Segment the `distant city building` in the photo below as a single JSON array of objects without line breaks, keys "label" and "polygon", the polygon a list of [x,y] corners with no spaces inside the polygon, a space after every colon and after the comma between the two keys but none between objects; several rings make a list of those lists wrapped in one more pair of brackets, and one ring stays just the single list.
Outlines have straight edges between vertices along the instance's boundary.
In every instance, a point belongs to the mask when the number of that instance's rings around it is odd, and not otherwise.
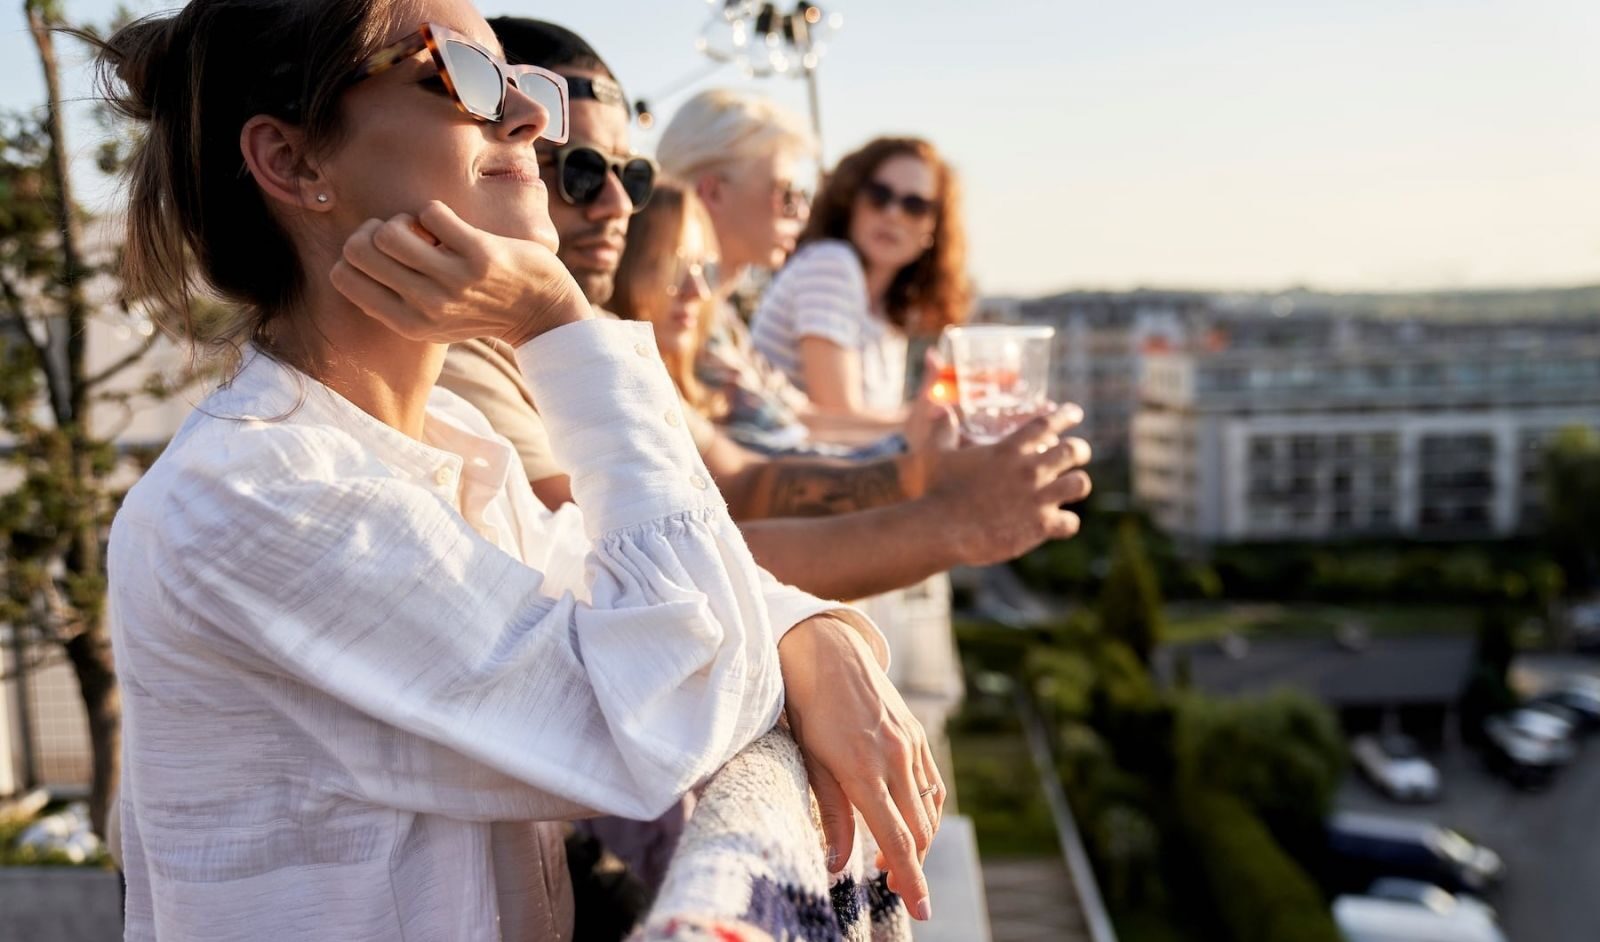
[{"label": "distant city building", "polygon": [[1216,349],[1151,353],[1145,357],[1139,410],[1133,423],[1133,495],[1167,531],[1204,542],[1394,536],[1446,538],[1508,537],[1537,525],[1541,509],[1540,471],[1544,444],[1564,426],[1600,427],[1600,342],[1591,326],[1562,324],[1465,325],[1332,321],[1311,342],[1235,344],[1237,333]]},{"label": "distant city building", "polygon": [[1077,403],[1085,410],[1085,420],[1078,433],[1091,442],[1100,462],[1127,457],[1131,420],[1137,408],[1142,356],[1147,350],[1165,350],[1185,345],[1193,327],[1209,309],[1212,301],[1205,295],[1177,292],[1136,291],[1132,292],[1080,292],[1033,300],[987,300],[980,310],[980,319],[998,323],[1044,324],[1056,328],[1050,391],[1056,401]]},{"label": "distant city building", "polygon": [[1348,351],[1495,345],[1521,348],[1600,339],[1600,287],[1541,291],[1366,295],[1345,295],[1299,292],[1276,294],[1232,294],[1183,291],[1070,292],[1036,299],[986,299],[978,306],[978,321],[1043,324],[1057,328],[1051,389],[1054,399],[1079,403],[1086,411],[1082,433],[1094,444],[1097,461],[1129,458],[1133,418],[1139,409],[1147,356],[1177,351],[1201,354],[1246,350]]}]

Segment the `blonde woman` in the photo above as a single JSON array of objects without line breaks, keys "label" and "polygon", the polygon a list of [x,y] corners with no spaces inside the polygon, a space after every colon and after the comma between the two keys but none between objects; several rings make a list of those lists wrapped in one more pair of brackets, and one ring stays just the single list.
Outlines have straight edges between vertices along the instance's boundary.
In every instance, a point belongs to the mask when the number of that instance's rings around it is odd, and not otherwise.
[{"label": "blonde woman", "polygon": [[736,90],[715,89],[696,94],[675,113],[657,144],[657,157],[664,172],[685,182],[706,207],[720,248],[722,281],[709,316],[708,335],[696,365],[698,379],[725,399],[725,409],[716,421],[730,437],[749,448],[771,454],[806,452],[865,458],[888,454],[905,446],[899,417],[877,420],[825,414],[814,408],[806,395],[756,349],[738,304],[746,298],[735,290],[756,276],[779,269],[795,248],[809,211],[809,181],[815,177],[816,147],[808,128],[799,117],[764,97]]}]

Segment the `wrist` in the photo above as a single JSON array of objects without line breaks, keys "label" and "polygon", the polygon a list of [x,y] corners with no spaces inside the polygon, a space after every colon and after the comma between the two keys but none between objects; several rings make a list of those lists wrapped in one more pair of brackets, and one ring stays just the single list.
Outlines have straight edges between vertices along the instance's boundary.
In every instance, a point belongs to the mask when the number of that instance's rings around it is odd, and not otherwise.
[{"label": "wrist", "polygon": [[787,680],[793,670],[808,670],[818,663],[851,657],[883,666],[888,651],[877,651],[882,641],[874,634],[869,638],[867,631],[835,613],[822,613],[804,620],[785,633],[778,643],[780,666]]},{"label": "wrist", "polygon": [[593,308],[582,294],[567,296],[544,307],[523,321],[501,338],[514,347],[519,347],[553,329],[594,317]]},{"label": "wrist", "polygon": [[939,489],[916,500],[915,505],[919,518],[929,522],[932,531],[924,543],[935,557],[931,562],[937,571],[947,571],[952,568],[982,564],[972,549],[979,541],[984,522],[973,520],[973,503],[969,496],[951,489]]},{"label": "wrist", "polygon": [[925,452],[914,450],[894,457],[901,490],[906,499],[915,499],[923,497],[928,492],[929,462]]}]

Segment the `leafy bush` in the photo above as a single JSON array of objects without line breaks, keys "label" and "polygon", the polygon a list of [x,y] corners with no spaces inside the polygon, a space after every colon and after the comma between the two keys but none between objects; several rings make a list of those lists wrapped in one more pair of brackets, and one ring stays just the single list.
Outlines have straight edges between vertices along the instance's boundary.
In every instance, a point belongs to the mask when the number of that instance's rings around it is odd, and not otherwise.
[{"label": "leafy bush", "polygon": [[1237,797],[1276,828],[1293,831],[1313,829],[1329,811],[1342,775],[1345,755],[1343,740],[1335,717],[1321,704],[1298,692],[1282,691],[1260,698],[1212,699],[1190,695],[1179,699],[1174,750],[1184,789],[1223,793]]},{"label": "leafy bush", "polygon": [[1339,942],[1340,936],[1327,906],[1309,876],[1275,842],[1270,832],[1242,800],[1226,794],[1205,790],[1187,793],[1180,803],[1184,831],[1210,892],[1210,898],[1232,942]]}]

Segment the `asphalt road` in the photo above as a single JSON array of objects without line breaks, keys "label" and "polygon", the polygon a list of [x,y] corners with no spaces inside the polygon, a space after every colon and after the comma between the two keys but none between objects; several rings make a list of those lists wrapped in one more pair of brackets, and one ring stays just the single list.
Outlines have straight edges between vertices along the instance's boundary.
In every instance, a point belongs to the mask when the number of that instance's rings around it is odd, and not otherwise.
[{"label": "asphalt road", "polygon": [[[1499,852],[1507,864],[1506,882],[1488,898],[1498,911],[1510,942],[1593,942],[1600,937],[1600,734],[1585,741],[1576,760],[1541,791],[1521,791],[1486,771],[1477,753],[1458,745],[1434,759],[1440,768],[1445,791],[1442,801],[1429,805],[1402,805],[1387,800],[1363,781],[1352,780],[1344,786],[1337,802],[1341,808],[1435,821],[1451,827]],[[1597,661],[1590,660],[1560,665],[1597,673]]]}]

